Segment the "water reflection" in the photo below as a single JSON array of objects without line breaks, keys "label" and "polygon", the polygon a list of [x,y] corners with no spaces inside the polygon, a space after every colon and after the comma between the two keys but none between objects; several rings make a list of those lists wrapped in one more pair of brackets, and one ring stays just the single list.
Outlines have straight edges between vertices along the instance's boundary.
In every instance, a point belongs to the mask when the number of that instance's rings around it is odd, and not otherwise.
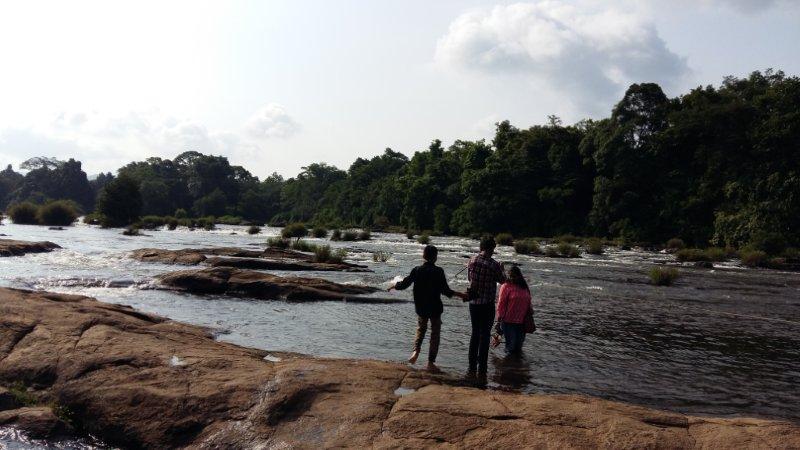
[{"label": "water reflection", "polygon": [[499,387],[510,390],[520,391],[532,384],[532,374],[533,366],[524,353],[520,355],[513,355],[499,356],[493,353],[491,356],[492,365],[494,369],[490,376],[490,381]]}]

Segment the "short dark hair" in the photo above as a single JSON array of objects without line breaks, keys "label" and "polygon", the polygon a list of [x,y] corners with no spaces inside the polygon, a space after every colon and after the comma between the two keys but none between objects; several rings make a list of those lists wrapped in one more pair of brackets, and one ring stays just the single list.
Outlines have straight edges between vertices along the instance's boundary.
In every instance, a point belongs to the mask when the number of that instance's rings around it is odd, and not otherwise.
[{"label": "short dark hair", "polygon": [[423,251],[423,259],[429,262],[432,262],[436,260],[438,256],[438,250],[435,246],[431,245],[426,245]]},{"label": "short dark hair", "polygon": [[494,237],[487,235],[488,236],[483,236],[480,241],[480,251],[492,250],[496,248],[496,243]]}]

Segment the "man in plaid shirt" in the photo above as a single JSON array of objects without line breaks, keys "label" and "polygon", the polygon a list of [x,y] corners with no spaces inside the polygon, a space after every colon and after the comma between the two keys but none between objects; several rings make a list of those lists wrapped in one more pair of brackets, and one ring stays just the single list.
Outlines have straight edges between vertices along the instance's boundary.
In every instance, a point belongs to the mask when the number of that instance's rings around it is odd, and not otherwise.
[{"label": "man in plaid shirt", "polygon": [[468,268],[468,277],[470,284],[468,293],[470,303],[469,307],[472,329],[469,350],[469,362],[468,377],[474,377],[477,371],[479,379],[485,381],[487,372],[490,337],[495,314],[495,303],[497,284],[506,281],[502,265],[492,258],[496,245],[493,237],[484,237],[480,244],[480,253],[469,260]]}]

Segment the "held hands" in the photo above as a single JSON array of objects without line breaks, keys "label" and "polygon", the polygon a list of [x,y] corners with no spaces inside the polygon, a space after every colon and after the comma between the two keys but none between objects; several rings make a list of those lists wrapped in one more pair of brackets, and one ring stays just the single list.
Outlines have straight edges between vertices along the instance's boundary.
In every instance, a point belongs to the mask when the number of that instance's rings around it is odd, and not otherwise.
[{"label": "held hands", "polygon": [[454,295],[462,299],[462,301],[468,301],[469,299],[467,293],[458,292],[454,292]]}]

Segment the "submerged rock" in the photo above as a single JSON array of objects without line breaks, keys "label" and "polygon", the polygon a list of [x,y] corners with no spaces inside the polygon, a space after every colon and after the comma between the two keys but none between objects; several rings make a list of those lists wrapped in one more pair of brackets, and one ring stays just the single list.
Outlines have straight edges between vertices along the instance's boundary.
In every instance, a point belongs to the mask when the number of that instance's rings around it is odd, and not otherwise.
[{"label": "submerged rock", "polygon": [[30,253],[38,253],[49,252],[55,249],[62,248],[58,245],[49,241],[34,242],[5,239],[0,239],[0,257],[17,256],[21,256]]},{"label": "submerged rock", "polygon": [[321,279],[297,277],[282,277],[261,272],[224,267],[178,271],[160,275],[155,278],[164,287],[193,293],[212,294],[222,294],[263,299],[307,300],[355,300],[357,296],[377,292],[376,288],[361,286],[340,284]]},{"label": "submerged rock", "polygon": [[533,395],[488,391],[451,385],[447,378],[423,374],[403,365],[385,362],[317,358],[279,353],[279,361],[266,361],[267,352],[215,341],[204,328],[177,323],[119,305],[101,303],[86,297],[0,288],[0,384],[23,382],[35,388],[37,397],[54,400],[69,411],[82,429],[113,445],[129,448],[376,448],[413,448],[437,446],[449,448],[795,448],[800,446],[800,426],[768,420],[700,418],[577,395]]}]

